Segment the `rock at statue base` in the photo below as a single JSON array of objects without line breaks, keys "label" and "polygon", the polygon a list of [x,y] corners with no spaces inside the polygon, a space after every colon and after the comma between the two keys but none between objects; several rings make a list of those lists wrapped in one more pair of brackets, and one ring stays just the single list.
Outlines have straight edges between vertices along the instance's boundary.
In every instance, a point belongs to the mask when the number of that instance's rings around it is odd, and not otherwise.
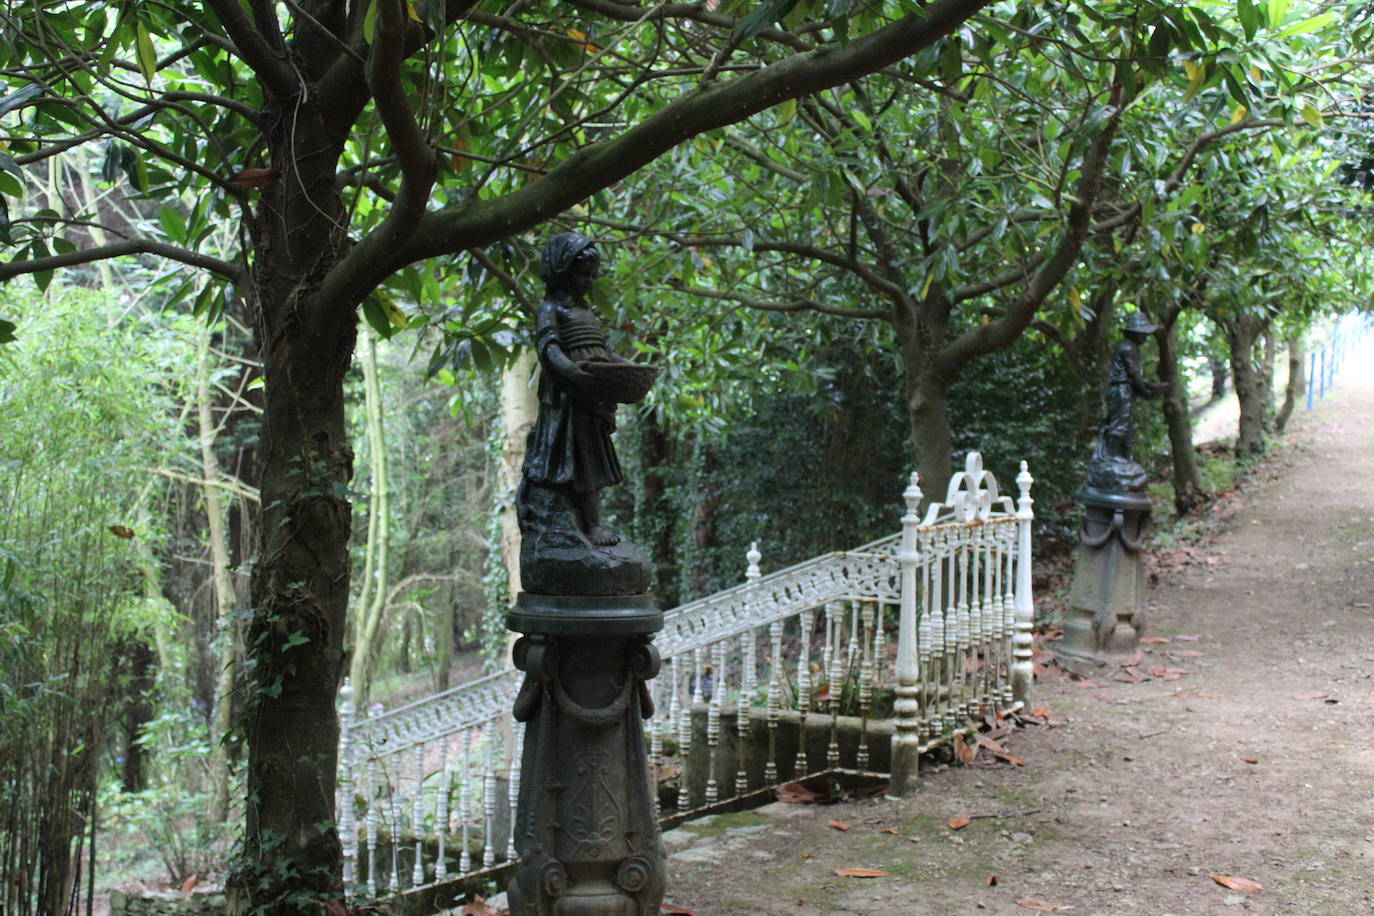
[{"label": "rock at statue base", "polygon": [[544,595],[612,596],[645,594],[649,589],[651,569],[645,554],[636,546],[624,541],[610,547],[589,547],[585,541],[574,544],[571,537],[557,532],[535,532],[522,542],[520,561],[521,588],[526,592]]}]

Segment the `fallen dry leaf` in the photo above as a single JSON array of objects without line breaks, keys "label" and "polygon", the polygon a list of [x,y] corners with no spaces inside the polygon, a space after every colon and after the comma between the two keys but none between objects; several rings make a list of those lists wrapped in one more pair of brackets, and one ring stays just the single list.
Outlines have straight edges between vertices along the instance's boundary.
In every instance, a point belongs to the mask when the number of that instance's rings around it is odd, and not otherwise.
[{"label": "fallen dry leaf", "polygon": [[1084,689],[1093,689],[1100,688],[1107,685],[1089,678],[1084,678],[1077,682],[1077,686]]},{"label": "fallen dry leaf", "polygon": [[1197,691],[1195,695],[1199,697],[1206,698],[1216,698],[1220,696],[1220,694],[1213,693],[1201,691]]},{"label": "fallen dry leaf", "polygon": [[187,896],[196,885],[198,880],[197,875],[193,874],[188,876],[182,884],[179,893],[183,896]]},{"label": "fallen dry leaf", "polygon": [[1071,910],[1073,906],[1051,904],[1039,898],[1031,897],[1027,897],[1017,900],[1017,905],[1033,910],[1041,912],[1054,912]]},{"label": "fallen dry leaf", "polygon": [[967,826],[970,822],[970,818],[964,815],[957,815],[948,819],[947,826],[952,830],[958,830]]},{"label": "fallen dry leaf", "polygon": [[994,887],[998,885],[998,879],[996,875],[989,875],[986,881],[986,885],[990,887]]},{"label": "fallen dry leaf", "polygon": [[1249,892],[1263,890],[1263,886],[1257,882],[1244,878],[1220,875],[1211,875],[1212,879],[1218,884],[1234,890]]},{"label": "fallen dry leaf", "polygon": [[1205,654],[1196,650],[1176,650],[1165,654],[1171,658],[1188,658],[1201,657]]},{"label": "fallen dry leaf", "polygon": [[1164,644],[1170,641],[1169,637],[1149,636],[1143,636],[1138,641],[1143,644]]},{"label": "fallen dry leaf", "polygon": [[262,188],[274,182],[280,176],[280,168],[246,168],[238,172],[229,179],[230,184],[246,188]]},{"label": "fallen dry leaf", "polygon": [[1138,652],[1133,652],[1122,659],[1118,664],[1122,667],[1132,667],[1140,664],[1143,659],[1142,653]]},{"label": "fallen dry leaf", "polygon": [[686,907],[666,902],[661,904],[661,912],[670,916],[696,916],[695,911]]},{"label": "fallen dry leaf", "polygon": [[1191,635],[1177,634],[1172,638],[1182,641],[1195,641],[1201,638],[1197,635]]},{"label": "fallen dry leaf", "polygon": [[829,826],[837,830],[843,831],[847,831],[851,829],[849,824],[834,820],[827,821]]},{"label": "fallen dry leaf", "polygon": [[1353,605],[1354,608],[1361,609],[1367,609],[1374,608],[1374,604],[1366,602],[1358,602]]},{"label": "fallen dry leaf", "polygon": [[498,916],[498,911],[487,904],[483,898],[479,895],[474,894],[473,900],[462,908],[459,912],[459,916]]},{"label": "fallen dry leaf", "polygon": [[791,782],[780,787],[777,792],[777,797],[780,802],[799,804],[812,804],[825,802],[830,800],[829,792],[812,790],[800,782]]},{"label": "fallen dry leaf", "polygon": [[1032,710],[1031,714],[1037,717],[1047,719],[1051,716],[1051,709],[1047,706],[1041,706]]},{"label": "fallen dry leaf", "polygon": [[897,829],[888,827],[890,828],[883,828],[881,832],[885,834],[895,835],[899,835],[899,831]]},{"label": "fallen dry leaf", "polygon": [[887,877],[890,873],[875,869],[856,867],[833,869],[833,873],[840,877],[871,878]]},{"label": "fallen dry leaf", "polygon": [[1241,758],[1244,763],[1251,764],[1256,764],[1259,762],[1257,758],[1245,757]]},{"label": "fallen dry leaf", "polygon": [[1147,670],[1152,677],[1160,678],[1164,678],[1166,673],[1164,666],[1157,664],[1153,664]]},{"label": "fallen dry leaf", "polygon": [[953,751],[956,759],[965,764],[971,764],[976,756],[976,747],[970,747],[965,740],[962,733],[957,733],[955,737],[953,745]]},{"label": "fallen dry leaf", "polygon": [[804,851],[799,855],[803,859],[810,859],[815,858],[813,854],[809,852]]}]

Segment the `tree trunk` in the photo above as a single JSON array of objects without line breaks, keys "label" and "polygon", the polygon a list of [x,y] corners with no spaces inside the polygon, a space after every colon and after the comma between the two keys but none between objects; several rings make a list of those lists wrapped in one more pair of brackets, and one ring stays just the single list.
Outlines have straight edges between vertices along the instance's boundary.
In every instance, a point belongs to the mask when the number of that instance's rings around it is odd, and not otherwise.
[{"label": "tree trunk", "polygon": [[1265,398],[1268,388],[1263,377],[1262,368],[1256,365],[1255,348],[1268,322],[1249,314],[1243,314],[1235,318],[1220,320],[1230,348],[1230,361],[1233,380],[1240,411],[1235,453],[1240,458],[1257,456],[1265,450],[1267,432],[1272,404]]},{"label": "tree trunk", "polygon": [[1279,434],[1283,432],[1295,406],[1306,394],[1305,364],[1307,360],[1306,350],[1301,335],[1295,332],[1288,334],[1287,344],[1288,370],[1284,401],[1275,419],[1275,427]]},{"label": "tree trunk", "polygon": [[154,675],[156,658],[152,649],[144,639],[136,637],[125,641],[120,656],[128,668],[123,744],[123,763],[121,769],[121,790],[130,793],[142,791],[146,786],[144,767],[145,750],[141,741],[143,728],[153,718],[153,709],[149,699],[155,687]]},{"label": "tree trunk", "polygon": [[1204,498],[1192,438],[1192,424],[1188,404],[1186,385],[1179,372],[1176,331],[1179,311],[1175,310],[1170,314],[1161,317],[1160,326],[1154,335],[1158,345],[1158,370],[1161,380],[1169,384],[1162,403],[1171,449],[1175,511],[1181,516],[1189,514],[1204,502]]},{"label": "tree trunk", "polygon": [[1209,352],[1207,357],[1209,370],[1211,375],[1211,385],[1209,403],[1219,399],[1225,395],[1228,375],[1226,361],[1214,352]]},{"label": "tree trunk", "polygon": [[251,291],[266,385],[262,425],[261,528],[252,588],[254,614],[247,638],[247,661],[254,683],[243,704],[242,727],[248,746],[246,818],[241,860],[230,884],[232,913],[319,914],[323,903],[340,895],[342,850],[335,823],[338,722],[335,703],[344,663],[349,593],[351,508],[345,495],[354,462],[345,423],[344,384],[356,341],[356,302],[322,300],[318,292],[324,277],[349,245],[335,175],[343,138],[328,131],[329,119],[313,95],[274,100],[264,118],[270,126],[271,164],[282,177],[263,190],[261,205],[250,222],[254,255]]},{"label": "tree trunk", "polygon": [[1072,441],[1076,443],[1091,443],[1096,439],[1103,412],[1103,392],[1111,354],[1110,331],[1114,323],[1116,284],[1110,281],[1096,292],[1091,303],[1092,312],[1083,329],[1073,342],[1072,351],[1076,368],[1082,381],[1083,393],[1075,412],[1076,434]]},{"label": "tree trunk", "polygon": [[916,376],[915,380],[908,383],[908,404],[911,427],[911,434],[924,504],[943,501],[952,473],[952,433],[948,405],[948,384],[933,377],[929,372]]}]

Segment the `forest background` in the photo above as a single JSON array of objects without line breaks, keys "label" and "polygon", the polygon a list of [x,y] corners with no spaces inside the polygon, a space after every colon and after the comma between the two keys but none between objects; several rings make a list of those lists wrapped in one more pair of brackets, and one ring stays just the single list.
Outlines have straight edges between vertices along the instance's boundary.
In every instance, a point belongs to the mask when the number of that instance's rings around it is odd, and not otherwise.
[{"label": "forest background", "polygon": [[[1035,470],[1041,554],[1070,542],[1074,492],[1096,430],[1103,373],[1121,318],[1142,309],[1160,324],[1147,373],[1168,384],[1161,411],[1141,410],[1138,456],[1154,470],[1161,513],[1192,514],[1263,449],[1297,404],[1309,351],[1325,342],[1335,316],[1370,307],[1370,6],[1359,3],[730,2],[643,7],[604,0],[563,4],[209,2],[145,3],[10,4],[0,15],[0,281],[0,620],[0,902],[8,913],[69,912],[104,883],[161,870],[171,882],[227,874],[241,911],[307,911],[340,892],[333,810],[335,695],[345,674],[368,704],[392,705],[505,663],[501,615],[513,592],[511,496],[533,407],[527,319],[540,292],[533,261],[545,234],[573,227],[599,238],[610,264],[594,295],[615,347],[665,370],[648,402],[622,414],[618,443],[630,482],[612,497],[615,519],[654,556],[657,599],[666,607],[738,581],[752,540],[772,568],[893,531],[904,475],[919,468],[926,494],[941,493],[953,460],[975,447],[1004,475],[1022,458]],[[1189,417],[1229,375],[1241,408],[1234,448],[1226,455],[1195,450]]]}]

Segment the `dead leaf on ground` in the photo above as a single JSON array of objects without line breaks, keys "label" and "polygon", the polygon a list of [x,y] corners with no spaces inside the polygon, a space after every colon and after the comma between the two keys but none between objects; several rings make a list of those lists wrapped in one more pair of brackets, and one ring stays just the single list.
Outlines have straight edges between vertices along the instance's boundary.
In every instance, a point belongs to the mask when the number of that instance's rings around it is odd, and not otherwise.
[{"label": "dead leaf on ground", "polygon": [[840,831],[847,831],[851,829],[850,825],[846,823],[834,820],[828,821],[828,825],[833,828]]},{"label": "dead leaf on ground", "polygon": [[1119,666],[1124,667],[1132,667],[1140,664],[1143,659],[1142,653],[1137,651],[1126,656],[1119,662]]},{"label": "dead leaf on ground", "polygon": [[1202,698],[1217,698],[1221,696],[1220,694],[1202,691],[1197,691],[1195,695]]},{"label": "dead leaf on ground", "polygon": [[1077,686],[1083,689],[1095,689],[1107,686],[1104,684],[1090,678],[1084,678],[1076,682],[1076,686]]},{"label": "dead leaf on ground", "polygon": [[798,804],[812,804],[821,803],[831,800],[828,789],[821,791],[811,789],[800,782],[791,782],[780,787],[777,792],[777,797],[780,802]]},{"label": "dead leaf on ground", "polygon": [[1197,641],[1200,637],[1197,635],[1192,635],[1176,634],[1173,638],[1180,641]]},{"label": "dead leaf on ground", "polygon": [[998,885],[998,879],[996,875],[989,875],[986,881],[986,885],[990,887],[994,887]]},{"label": "dead leaf on ground", "polygon": [[186,878],[180,887],[180,894],[183,896],[187,896],[196,885],[198,880],[197,875],[193,874]]},{"label": "dead leaf on ground", "polygon": [[803,851],[799,856],[803,859],[811,859],[815,857],[811,852]]},{"label": "dead leaf on ground", "polygon": [[1313,692],[1311,693],[1290,694],[1288,698],[1299,700],[1326,699],[1330,694]]},{"label": "dead leaf on ground", "polygon": [[1051,708],[1047,706],[1040,706],[1031,711],[1031,714],[1037,717],[1047,719],[1051,717]]},{"label": "dead leaf on ground", "polygon": [[953,745],[953,751],[956,759],[965,764],[971,764],[976,756],[976,748],[968,745],[962,733],[957,733],[955,737]]},{"label": "dead leaf on ground", "polygon": [[1358,602],[1353,605],[1354,608],[1361,609],[1367,609],[1374,608],[1374,604],[1367,602]]},{"label": "dead leaf on ground", "polygon": [[847,867],[849,868],[832,869],[833,873],[841,877],[866,878],[877,878],[889,876],[889,873],[875,869],[856,867]]},{"label": "dead leaf on ground", "polygon": [[957,815],[948,819],[947,826],[952,830],[959,830],[967,826],[970,822],[970,818],[964,815]]},{"label": "dead leaf on ground", "polygon": [[895,835],[899,835],[899,831],[897,829],[889,827],[890,828],[884,828],[880,831],[885,834]]},{"label": "dead leaf on ground", "polygon": [[1258,764],[1258,759],[1249,757],[1242,757],[1242,762],[1249,764]]},{"label": "dead leaf on ground", "polygon": [[670,916],[696,916],[695,911],[686,907],[666,902],[661,904],[661,912]]},{"label": "dead leaf on ground", "polygon": [[473,900],[462,908],[459,912],[459,916],[498,916],[498,911],[487,904],[483,898],[479,895],[474,894]]},{"label": "dead leaf on ground", "polygon": [[1033,897],[1027,897],[1017,900],[1017,905],[1040,912],[1054,912],[1071,910],[1074,907],[1067,905],[1055,905],[1041,899]]},{"label": "dead leaf on ground", "polygon": [[1143,644],[1164,644],[1170,641],[1169,637],[1151,636],[1143,636],[1145,637],[1140,637],[1138,641]]},{"label": "dead leaf on ground", "polygon": [[1177,650],[1166,653],[1167,657],[1172,658],[1190,658],[1201,657],[1205,654],[1196,650]]},{"label": "dead leaf on ground", "polygon": [[1218,884],[1234,890],[1249,892],[1263,890],[1263,886],[1257,882],[1245,878],[1220,875],[1211,875],[1212,879]]}]

